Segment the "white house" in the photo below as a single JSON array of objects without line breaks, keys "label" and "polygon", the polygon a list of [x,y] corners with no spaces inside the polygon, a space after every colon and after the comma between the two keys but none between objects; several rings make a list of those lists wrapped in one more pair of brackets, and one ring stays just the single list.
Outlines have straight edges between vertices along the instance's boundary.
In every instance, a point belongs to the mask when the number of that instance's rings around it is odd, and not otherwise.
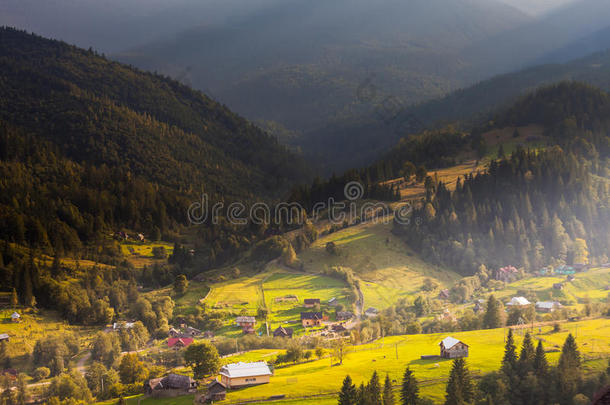
[{"label": "white house", "polygon": [[513,297],[506,305],[510,307],[514,307],[525,306],[532,304],[524,297]]},{"label": "white house", "polygon": [[556,309],[560,309],[562,306],[562,304],[558,302],[554,301],[540,301],[535,303],[536,311],[548,313],[552,312]]},{"label": "white house", "polygon": [[257,362],[245,363],[244,362],[234,363],[223,366],[220,370],[221,381],[228,389],[232,388],[269,383],[272,373],[266,362],[262,361]]}]

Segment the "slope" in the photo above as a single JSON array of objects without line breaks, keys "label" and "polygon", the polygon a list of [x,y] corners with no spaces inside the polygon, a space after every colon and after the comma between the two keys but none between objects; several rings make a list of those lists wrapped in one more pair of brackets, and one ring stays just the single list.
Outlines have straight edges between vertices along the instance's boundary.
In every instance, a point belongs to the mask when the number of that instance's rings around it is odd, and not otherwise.
[{"label": "slope", "polygon": [[128,226],[152,233],[156,226],[162,233],[187,223],[187,206],[205,191],[213,202],[222,199],[235,200],[270,199],[278,196],[305,173],[300,159],[290,153],[273,138],[206,96],[169,79],[109,61],[95,53],[4,27],[0,32],[0,105],[3,221],[9,221],[2,234],[21,244],[26,236],[45,246],[59,244],[53,237],[73,240],[68,244],[76,248],[76,239],[89,241],[104,229]]}]

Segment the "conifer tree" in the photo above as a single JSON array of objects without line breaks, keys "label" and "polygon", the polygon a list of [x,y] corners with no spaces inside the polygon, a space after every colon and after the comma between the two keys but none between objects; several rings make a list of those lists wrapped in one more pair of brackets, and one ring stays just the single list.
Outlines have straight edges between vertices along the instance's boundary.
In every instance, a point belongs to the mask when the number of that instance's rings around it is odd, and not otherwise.
[{"label": "conifer tree", "polygon": [[526,333],[522,344],[522,348],[520,354],[518,362],[518,369],[521,376],[524,377],[528,372],[533,370],[533,365],[534,361],[535,353],[530,334]]},{"label": "conifer tree", "polygon": [[19,302],[19,301],[16,289],[14,288],[13,287],[11,294],[11,304],[12,308],[16,308]]},{"label": "conifer tree", "polygon": [[352,382],[351,378],[348,374],[344,380],[341,390],[339,394],[339,398],[338,405],[357,405],[357,391],[355,386]]},{"label": "conifer tree", "polygon": [[384,383],[383,392],[383,405],[394,405],[395,401],[394,394],[391,381],[389,375],[386,375],[386,378]]},{"label": "conifer tree", "polygon": [[502,372],[509,378],[513,375],[517,362],[516,347],[515,348],[513,333],[511,328],[509,328],[506,342],[505,347],[504,355],[501,368]]},{"label": "conifer tree", "polygon": [[416,405],[419,399],[419,394],[418,396],[419,389],[417,383],[417,381],[409,367],[407,367],[403,376],[401,391],[401,405]]},{"label": "conifer tree", "polygon": [[369,399],[372,404],[382,404],[382,399],[381,386],[378,375],[375,370],[372,376],[367,387],[368,395]]},{"label": "conifer tree", "polygon": [[445,405],[463,405],[472,402],[474,398],[474,387],[465,360],[462,358],[456,358],[453,362],[452,368],[446,388]]},{"label": "conifer tree", "polygon": [[490,295],[487,302],[487,306],[483,321],[484,328],[488,329],[497,328],[502,326],[501,309],[500,304],[494,296],[495,295]]},{"label": "conifer tree", "polygon": [[548,364],[542,342],[543,341],[539,340],[536,350],[534,359],[533,364],[533,368],[535,373],[539,378],[543,378],[547,375],[548,371]]},{"label": "conifer tree", "polygon": [[564,343],[557,367],[557,378],[559,398],[561,403],[564,403],[566,399],[571,400],[572,397],[578,393],[578,389],[581,383],[582,379],[581,360],[579,351],[573,335],[569,334]]}]

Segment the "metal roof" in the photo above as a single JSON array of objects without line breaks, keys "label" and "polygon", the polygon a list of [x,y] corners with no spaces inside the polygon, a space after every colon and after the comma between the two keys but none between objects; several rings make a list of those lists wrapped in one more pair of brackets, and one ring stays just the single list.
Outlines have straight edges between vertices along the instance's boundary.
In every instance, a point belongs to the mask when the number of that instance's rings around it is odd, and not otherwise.
[{"label": "metal roof", "polygon": [[266,375],[273,375],[269,368],[266,362],[261,361],[259,362],[246,363],[242,362],[234,363],[223,366],[220,371],[220,374],[226,376],[230,378],[247,377],[259,376]]},{"label": "metal roof", "polygon": [[513,297],[507,305],[515,305],[517,306],[530,305],[530,302],[524,297]]},{"label": "metal roof", "polygon": [[441,344],[443,344],[443,345],[446,350],[450,349],[458,343],[460,343],[460,341],[459,340],[452,337],[446,337],[446,338],[442,340]]}]

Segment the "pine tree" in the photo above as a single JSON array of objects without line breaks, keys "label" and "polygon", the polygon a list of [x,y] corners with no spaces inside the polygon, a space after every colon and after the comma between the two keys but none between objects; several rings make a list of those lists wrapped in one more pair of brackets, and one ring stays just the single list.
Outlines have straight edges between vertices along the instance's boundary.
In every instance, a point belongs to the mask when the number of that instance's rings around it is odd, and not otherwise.
[{"label": "pine tree", "polygon": [[386,375],[386,378],[384,383],[383,394],[383,405],[393,405],[395,404],[395,400],[391,381],[389,375]]},{"label": "pine tree", "polygon": [[356,404],[361,405],[365,405],[370,403],[368,395],[368,390],[366,386],[362,383],[361,383],[357,390],[356,395]]},{"label": "pine tree", "polygon": [[569,334],[564,343],[557,367],[557,376],[558,390],[560,403],[568,403],[578,392],[582,379],[581,360],[579,351],[573,335]]},{"label": "pine tree", "polygon": [[463,405],[472,402],[474,398],[474,387],[465,360],[462,358],[456,358],[453,362],[452,368],[446,388],[445,405]]},{"label": "pine tree", "polygon": [[341,390],[339,394],[339,398],[338,405],[357,405],[357,393],[355,385],[352,382],[351,378],[348,374],[344,380]]},{"label": "pine tree", "polygon": [[378,375],[375,370],[372,376],[367,387],[368,395],[370,400],[372,404],[382,404],[382,399],[381,386]]},{"label": "pine tree", "polygon": [[494,296],[495,295],[490,295],[487,302],[487,306],[483,321],[483,326],[488,329],[497,328],[502,326],[501,309],[500,304]]},{"label": "pine tree", "polygon": [[403,376],[401,391],[401,405],[416,405],[419,399],[419,395],[418,394],[419,390],[418,386],[417,381],[409,367],[407,367]]},{"label": "pine tree", "polygon": [[522,347],[518,362],[518,369],[521,376],[524,377],[528,372],[533,370],[533,366],[535,354],[530,334],[526,332],[522,345]]},{"label": "pine tree", "polygon": [[539,340],[536,350],[534,359],[533,364],[533,368],[536,375],[540,378],[542,378],[546,376],[548,372],[548,364],[542,342],[543,341]]},{"label": "pine tree", "polygon": [[502,362],[501,370],[508,378],[512,377],[516,367],[517,361],[516,348],[514,342],[513,333],[511,328],[509,328],[506,342],[505,347],[504,356]]},{"label": "pine tree", "polygon": [[11,294],[11,304],[12,308],[16,308],[19,302],[19,300],[16,289],[14,288],[13,287]]}]

